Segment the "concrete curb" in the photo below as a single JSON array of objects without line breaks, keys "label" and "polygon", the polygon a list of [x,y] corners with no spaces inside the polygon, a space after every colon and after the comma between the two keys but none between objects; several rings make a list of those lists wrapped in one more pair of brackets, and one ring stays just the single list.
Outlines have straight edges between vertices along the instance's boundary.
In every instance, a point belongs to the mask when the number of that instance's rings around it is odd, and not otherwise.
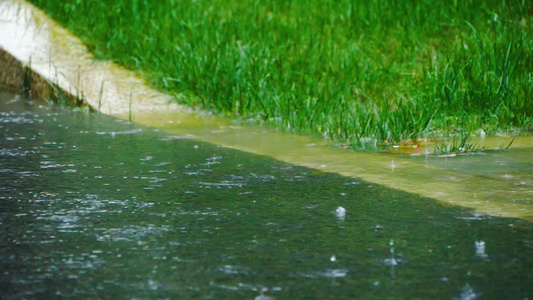
[{"label": "concrete curb", "polygon": [[54,98],[61,96],[71,105],[80,106],[87,105],[93,110],[123,118],[136,113],[155,111],[192,111],[172,101],[174,97],[159,92],[146,86],[145,82],[137,77],[135,73],[109,62],[96,60],[79,39],[57,24],[42,12],[27,2],[19,0],[0,0],[0,75],[0,83],[12,89],[21,89],[28,96],[39,98]]}]

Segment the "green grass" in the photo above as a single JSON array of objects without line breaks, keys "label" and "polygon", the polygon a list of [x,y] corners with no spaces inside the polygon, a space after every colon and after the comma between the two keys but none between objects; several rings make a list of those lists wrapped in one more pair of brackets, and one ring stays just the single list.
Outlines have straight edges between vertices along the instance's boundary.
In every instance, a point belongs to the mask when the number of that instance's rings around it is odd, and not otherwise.
[{"label": "green grass", "polygon": [[354,145],[367,144],[369,140],[394,142],[424,136],[445,136],[457,131],[472,133],[482,128],[489,135],[501,130],[521,129],[530,130],[533,118],[533,4],[528,1],[480,1],[476,0],[448,1],[363,1],[331,0],[312,1],[232,0],[161,1],[133,0],[128,1],[30,0],[81,38],[98,58],[112,60],[142,74],[152,86],[166,92],[187,97],[175,97],[191,106],[196,106],[240,119],[269,124],[289,130],[322,134],[333,139]]},{"label": "green grass", "polygon": [[456,135],[454,135],[446,141],[436,144],[434,151],[435,154],[443,154],[445,155],[450,154],[454,154],[474,152],[479,152],[485,150],[484,148],[480,148],[476,142],[472,142],[470,138],[470,133],[466,132],[466,133],[461,132]]}]

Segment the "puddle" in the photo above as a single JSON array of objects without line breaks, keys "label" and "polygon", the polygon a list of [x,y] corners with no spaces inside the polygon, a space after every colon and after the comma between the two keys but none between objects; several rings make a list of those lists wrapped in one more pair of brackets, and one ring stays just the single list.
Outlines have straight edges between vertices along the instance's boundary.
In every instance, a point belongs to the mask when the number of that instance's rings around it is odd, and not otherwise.
[{"label": "puddle", "polygon": [[[41,105],[36,100],[29,102],[9,93],[0,92],[0,292],[9,298],[174,298],[229,299],[358,298],[526,298],[533,294],[531,270],[533,266],[533,223],[518,219],[484,216],[472,210],[443,205],[435,200],[393,189],[367,181],[316,170],[202,141],[172,137],[178,134],[105,116]],[[452,165],[442,176],[473,176],[470,166]],[[395,163],[408,170],[419,158],[396,158]],[[498,161],[505,161],[505,153],[496,153]],[[334,149],[317,141],[317,148]],[[441,181],[456,184],[450,177],[443,177]],[[428,170],[440,169],[426,162]],[[402,167],[388,173],[392,178]],[[389,163],[383,158],[383,169]]]},{"label": "puddle", "polygon": [[[452,204],[475,209],[481,213],[502,216],[516,217],[533,220],[533,185],[533,164],[530,158],[533,154],[533,137],[516,137],[511,150],[486,152],[474,155],[460,155],[452,157],[398,155],[382,153],[363,153],[342,149],[320,138],[309,136],[291,135],[273,131],[244,126],[236,127],[228,122],[218,122],[202,119],[182,120],[176,125],[177,116],[169,114],[155,114],[138,115],[136,121],[143,124],[148,124],[180,137],[188,136],[194,139],[208,142],[260,155],[272,157],[278,160],[323,171],[337,173],[347,177],[360,178],[367,181]],[[493,148],[510,142],[511,138],[487,138],[478,142],[487,148]]]}]

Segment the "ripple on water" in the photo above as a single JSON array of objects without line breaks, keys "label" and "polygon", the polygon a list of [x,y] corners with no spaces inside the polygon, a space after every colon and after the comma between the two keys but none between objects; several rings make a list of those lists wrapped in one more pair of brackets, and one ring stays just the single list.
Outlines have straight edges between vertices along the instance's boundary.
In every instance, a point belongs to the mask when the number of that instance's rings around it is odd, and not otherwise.
[{"label": "ripple on water", "polygon": [[221,284],[217,284],[211,281],[210,285],[224,290],[233,291],[251,291],[256,292],[261,294],[255,297],[254,300],[272,300],[277,298],[270,296],[264,294],[270,292],[279,292],[283,290],[283,287],[279,286],[275,286],[270,288],[260,284],[258,285],[250,284],[241,282],[235,285]]},{"label": "ripple on water", "polygon": [[138,134],[144,131],[141,129],[132,129],[134,130],[118,131],[109,131],[111,132],[99,131],[95,133],[98,135],[109,135],[113,137],[117,136],[118,135],[123,135]]},{"label": "ripple on water", "polygon": [[199,184],[201,188],[209,188],[213,187],[218,188],[233,188],[237,187],[239,188],[244,186],[245,184],[242,182],[234,182],[228,181],[222,180],[224,181],[216,182],[198,182],[198,186]]},{"label": "ripple on water", "polygon": [[253,275],[253,273],[250,268],[241,266],[233,265],[226,265],[222,266],[218,266],[217,270],[225,274],[232,275]]},{"label": "ripple on water", "polygon": [[42,220],[51,222],[55,224],[58,229],[66,229],[75,228],[80,226],[82,225],[76,224],[79,222],[80,218],[74,215],[67,214],[63,215],[59,215],[53,214],[55,215],[47,216],[40,216],[35,219],[40,220]]},{"label": "ripple on water", "polygon": [[0,117],[0,123],[5,124],[10,124],[8,123],[15,124],[26,124],[43,123],[43,119],[36,119],[39,117],[36,115],[31,117],[34,117],[32,118],[27,118],[23,116],[11,114],[8,113],[7,116],[5,113],[0,115],[3,117]]},{"label": "ripple on water", "polygon": [[0,156],[15,157],[24,157],[33,154],[38,153],[38,151],[32,150],[27,150],[19,148],[14,148],[12,149],[6,148],[2,149],[0,149]]},{"label": "ripple on water", "polygon": [[143,226],[129,225],[119,228],[105,229],[97,238],[98,241],[133,241],[138,240],[145,239],[149,237],[160,237],[162,233],[167,232],[171,229],[165,226],[157,227],[153,225]]},{"label": "ripple on water", "polygon": [[300,275],[304,277],[316,279],[319,278],[342,278],[347,276],[350,271],[346,268],[326,268],[326,269],[309,273],[304,273]]}]

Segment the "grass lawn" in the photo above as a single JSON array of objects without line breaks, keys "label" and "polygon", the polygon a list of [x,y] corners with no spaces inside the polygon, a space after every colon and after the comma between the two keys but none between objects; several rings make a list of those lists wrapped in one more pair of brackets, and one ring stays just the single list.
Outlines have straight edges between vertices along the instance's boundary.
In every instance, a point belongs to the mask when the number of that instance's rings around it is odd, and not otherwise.
[{"label": "grass lawn", "polygon": [[360,148],[367,142],[392,142],[421,137],[464,135],[483,131],[487,134],[514,129],[531,130],[533,117],[533,2],[523,0],[456,0],[452,1],[342,0],[187,0],[115,0],[30,0],[82,39],[97,58],[108,59],[140,72],[153,87],[175,95],[177,101],[243,120],[268,124],[293,131],[321,134]]}]

